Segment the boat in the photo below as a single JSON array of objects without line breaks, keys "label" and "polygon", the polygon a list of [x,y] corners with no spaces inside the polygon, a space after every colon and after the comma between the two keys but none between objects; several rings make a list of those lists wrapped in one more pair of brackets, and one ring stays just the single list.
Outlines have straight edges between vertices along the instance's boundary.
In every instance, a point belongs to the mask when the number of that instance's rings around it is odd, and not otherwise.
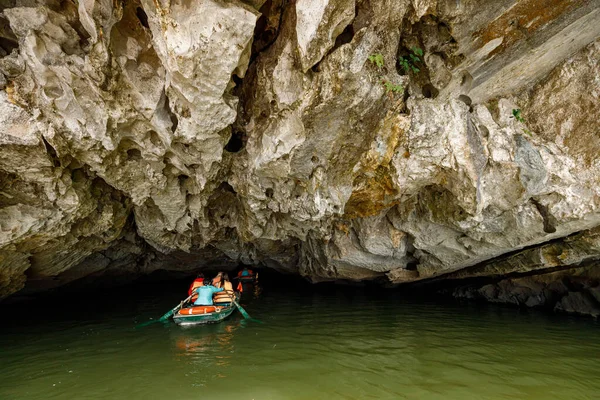
[{"label": "boat", "polygon": [[246,283],[252,283],[257,281],[258,277],[258,273],[251,273],[250,275],[242,276],[243,275],[239,275],[235,278],[237,278],[239,282]]},{"label": "boat", "polygon": [[[196,306],[192,304],[189,304],[179,309],[173,316],[174,322],[181,326],[187,326],[217,323],[222,321],[231,315],[236,310],[236,305],[232,302],[228,303],[216,303],[211,306]],[[236,301],[239,301],[240,293],[235,294]]]}]

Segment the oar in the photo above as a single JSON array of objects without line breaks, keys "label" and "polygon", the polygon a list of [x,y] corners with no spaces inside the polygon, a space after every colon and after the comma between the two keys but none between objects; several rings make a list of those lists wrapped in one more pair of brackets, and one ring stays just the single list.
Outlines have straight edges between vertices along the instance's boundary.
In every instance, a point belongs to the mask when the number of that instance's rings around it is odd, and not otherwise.
[{"label": "oar", "polygon": [[235,294],[235,292],[231,291],[226,291],[230,296],[233,303],[237,308],[245,319],[250,320],[257,322],[262,323],[262,321],[252,318],[241,305],[237,302]]},{"label": "oar", "polygon": [[151,324],[157,322],[165,322],[179,309],[183,306],[183,304],[190,300],[194,295],[196,293],[192,293],[189,297],[184,300],[178,305],[163,315],[160,319],[156,320],[149,321],[138,325],[137,327],[143,327]]},{"label": "oar", "polygon": [[185,303],[193,297],[193,294],[191,295],[183,301],[177,306],[166,313],[158,320],[162,322],[163,322],[167,320],[178,310],[182,307],[184,303]]},{"label": "oar", "polygon": [[245,319],[252,319],[251,317],[245,310],[235,299],[236,298],[232,298],[232,301],[236,306]]}]

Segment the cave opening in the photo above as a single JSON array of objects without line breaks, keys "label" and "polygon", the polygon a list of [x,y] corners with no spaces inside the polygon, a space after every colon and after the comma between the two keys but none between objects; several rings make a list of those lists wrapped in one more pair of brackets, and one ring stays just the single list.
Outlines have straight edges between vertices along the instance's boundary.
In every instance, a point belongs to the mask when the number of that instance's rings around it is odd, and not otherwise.
[{"label": "cave opening", "polygon": [[148,17],[146,13],[142,8],[138,6],[136,9],[136,15],[139,20],[141,24],[144,28],[149,29]]},{"label": "cave opening", "polygon": [[0,57],[6,56],[12,53],[12,51],[19,48],[18,40],[12,29],[8,20],[5,16],[0,16]]},{"label": "cave opening", "polygon": [[[591,2],[551,2],[555,7],[536,7],[536,2],[500,2],[481,7],[475,2],[323,2],[275,0],[143,3],[135,1],[97,3],[77,1],[19,2],[6,1],[0,17],[0,47],[4,116],[0,169],[0,352],[5,370],[0,376],[0,398],[145,398],[320,398],[403,397],[484,398],[529,395],[539,398],[593,398],[600,389],[596,375],[600,335],[597,322],[550,315],[556,311],[600,316],[600,274],[596,264],[600,249],[600,207],[596,173],[574,146],[595,147],[590,95],[598,52]],[[250,319],[230,304],[199,304],[204,314],[233,310],[216,324],[182,327],[164,315],[177,315],[199,271],[211,280],[220,270],[228,274]],[[237,285],[237,274],[244,266],[259,272],[258,284]],[[515,101],[529,121],[510,119]]]},{"label": "cave opening", "polygon": [[61,162],[57,152],[53,146],[48,142],[44,136],[42,136],[42,142],[51,160],[54,167],[58,167],[61,166]]},{"label": "cave opening", "polygon": [[171,101],[167,95],[166,97],[166,93],[162,93],[166,99],[165,104],[165,108],[168,114],[172,125],[171,126],[171,130],[174,134],[175,133],[178,127],[179,121],[177,115],[173,112],[171,104],[170,105]]},{"label": "cave opening", "polygon": [[459,94],[458,100],[464,103],[468,106],[471,107],[472,103],[472,101],[470,97],[466,95],[462,94],[460,96]]},{"label": "cave opening", "polygon": [[285,0],[266,0],[259,9],[260,15],[255,26],[251,51],[250,66],[255,61],[259,54],[267,50],[276,40],[281,28],[283,10],[285,4]]},{"label": "cave opening", "polygon": [[316,73],[321,72],[320,66],[322,61],[326,59],[329,55],[336,51],[342,45],[350,43],[353,39],[355,34],[353,25],[349,24],[337,37],[332,48],[331,48],[321,60],[311,67],[311,70]]},{"label": "cave opening", "polygon": [[439,92],[439,90],[434,87],[434,86],[430,84],[426,84],[422,89],[422,93],[425,98],[434,99],[438,96]]},{"label": "cave opening", "polygon": [[234,131],[231,136],[228,142],[224,148],[227,152],[232,153],[238,153],[244,148],[245,142],[244,134],[242,132],[238,131]]},{"label": "cave opening", "polygon": [[418,261],[414,260],[416,261],[411,261],[407,263],[405,269],[409,271],[417,271]]},{"label": "cave opening", "polygon": [[130,161],[141,161],[142,159],[142,154],[140,150],[135,148],[131,148],[133,149],[128,149],[126,153],[127,155],[127,159]]},{"label": "cave opening", "polygon": [[219,189],[229,193],[236,194],[238,194],[237,193],[233,187],[229,182],[222,182],[218,187]]}]

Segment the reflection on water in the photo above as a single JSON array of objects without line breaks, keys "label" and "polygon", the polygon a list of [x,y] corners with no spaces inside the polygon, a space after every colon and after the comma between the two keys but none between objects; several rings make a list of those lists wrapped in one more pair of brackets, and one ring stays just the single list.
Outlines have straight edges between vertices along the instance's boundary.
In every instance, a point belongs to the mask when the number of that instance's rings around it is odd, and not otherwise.
[{"label": "reflection on water", "polygon": [[20,311],[5,316],[0,332],[0,399],[146,399],[151,398],[198,399],[502,399],[595,399],[600,391],[600,324],[591,320],[520,311],[506,308],[407,301],[391,292],[367,292],[355,289],[309,292],[305,289],[257,287],[251,285],[244,290],[242,304],[252,316],[261,319],[265,324],[247,323],[237,313],[221,324],[183,328],[173,324],[154,324],[142,329],[135,329],[136,323],[161,315],[179,301],[180,293],[175,292],[156,297],[156,289],[132,293],[92,306],[89,302],[78,307],[51,307],[32,319]]},{"label": "reflection on water", "polygon": [[[181,327],[181,329],[172,335],[174,342],[174,353],[179,357],[187,357],[191,363],[196,363],[204,367],[210,368],[212,365],[220,367],[225,367],[229,365],[234,349],[233,339],[235,333],[241,325],[240,321],[236,320],[228,323],[215,324],[216,329],[208,333],[198,329],[198,327]],[[208,326],[202,328],[213,328]]]}]

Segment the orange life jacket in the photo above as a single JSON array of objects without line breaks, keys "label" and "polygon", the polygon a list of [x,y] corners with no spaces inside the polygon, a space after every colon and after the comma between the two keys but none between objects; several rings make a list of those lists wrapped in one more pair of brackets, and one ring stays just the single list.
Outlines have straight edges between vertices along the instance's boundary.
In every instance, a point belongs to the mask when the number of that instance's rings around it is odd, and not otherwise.
[{"label": "orange life jacket", "polygon": [[231,302],[231,298],[230,293],[227,293],[227,291],[232,292],[233,290],[231,282],[225,281],[223,287],[224,291],[219,292],[215,293],[214,297],[214,301],[219,302]]},{"label": "orange life jacket", "polygon": [[[188,296],[191,295],[196,288],[204,285],[203,280],[204,282],[204,278],[196,278],[192,283],[190,286],[190,288],[188,290]],[[196,301],[194,300],[197,299],[197,295],[195,295],[192,297],[192,301]]]}]

